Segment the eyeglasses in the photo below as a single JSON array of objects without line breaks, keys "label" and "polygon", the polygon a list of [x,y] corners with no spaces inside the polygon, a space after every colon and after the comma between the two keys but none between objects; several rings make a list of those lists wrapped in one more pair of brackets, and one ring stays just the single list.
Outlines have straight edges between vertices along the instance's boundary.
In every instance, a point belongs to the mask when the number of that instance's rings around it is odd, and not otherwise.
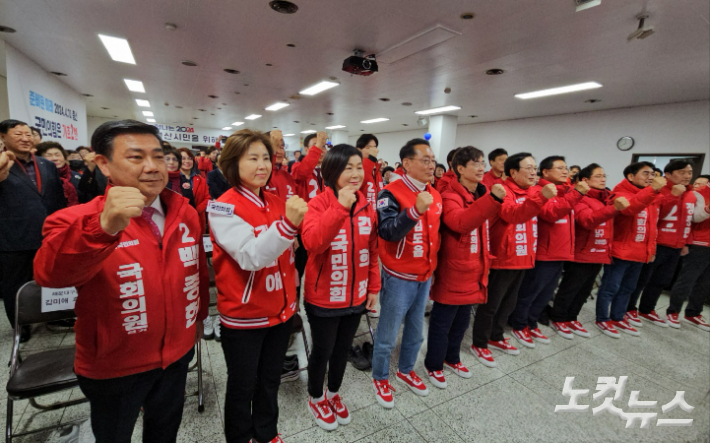
[{"label": "eyeglasses", "polygon": [[569,170],[566,166],[564,167],[554,167],[551,169],[555,169],[561,171],[568,172]]},{"label": "eyeglasses", "polygon": [[654,175],[656,174],[652,171],[643,171],[645,172],[641,172],[641,175],[645,177],[649,177]]},{"label": "eyeglasses", "polygon": [[485,162],[481,161],[480,162],[474,161],[472,161],[473,165],[477,168],[485,168]]},{"label": "eyeglasses", "polygon": [[539,169],[537,167],[527,166],[529,167],[521,168],[519,169],[524,170],[530,173],[537,173]]},{"label": "eyeglasses", "polygon": [[419,161],[426,166],[430,166],[436,163],[436,161],[435,159],[427,158],[422,158],[418,159],[413,157],[409,157],[410,160],[414,160]]},{"label": "eyeglasses", "polygon": [[598,179],[603,179],[601,178],[606,179],[607,177],[607,175],[605,174],[601,175],[595,175],[591,176],[591,178]]}]

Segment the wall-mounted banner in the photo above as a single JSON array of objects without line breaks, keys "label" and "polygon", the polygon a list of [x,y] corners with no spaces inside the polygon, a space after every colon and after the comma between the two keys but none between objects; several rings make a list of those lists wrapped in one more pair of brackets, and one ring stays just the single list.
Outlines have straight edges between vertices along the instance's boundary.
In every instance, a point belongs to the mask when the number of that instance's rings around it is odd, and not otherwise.
[{"label": "wall-mounted banner", "polygon": [[171,142],[187,143],[197,145],[214,145],[220,135],[230,135],[224,131],[201,128],[196,128],[192,126],[154,124],[159,129],[161,137],[164,141]]}]

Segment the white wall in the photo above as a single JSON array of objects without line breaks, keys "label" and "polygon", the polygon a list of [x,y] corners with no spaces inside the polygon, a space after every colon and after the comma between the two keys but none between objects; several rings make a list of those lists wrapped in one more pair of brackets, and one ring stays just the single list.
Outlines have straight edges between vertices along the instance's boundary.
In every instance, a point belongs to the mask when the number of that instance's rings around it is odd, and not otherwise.
[{"label": "white wall", "polygon": [[7,86],[7,74],[6,65],[5,44],[4,40],[0,40],[0,121],[2,121],[10,118],[9,107],[9,102]]}]

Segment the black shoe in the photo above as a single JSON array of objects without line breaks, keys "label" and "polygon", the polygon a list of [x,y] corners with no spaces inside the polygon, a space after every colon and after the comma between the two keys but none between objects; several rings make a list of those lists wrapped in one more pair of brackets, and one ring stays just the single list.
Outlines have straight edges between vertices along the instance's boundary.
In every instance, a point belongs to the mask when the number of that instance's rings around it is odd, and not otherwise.
[{"label": "black shoe", "polygon": [[362,351],[370,363],[371,364],[372,363],[373,353],[373,344],[369,342],[365,342],[362,346]]},{"label": "black shoe", "polygon": [[295,313],[293,317],[293,320],[291,334],[298,333],[302,332],[303,326],[303,322],[299,314]]},{"label": "black shoe", "polygon": [[56,321],[48,322],[48,325],[52,326],[68,328],[73,328],[77,319],[70,319],[58,320]]},{"label": "black shoe", "polygon": [[31,336],[31,329],[29,325],[21,326],[20,343],[24,343],[30,340]]},{"label": "black shoe", "polygon": [[351,348],[348,359],[353,365],[357,369],[363,371],[368,369],[371,367],[371,363],[365,355],[360,347],[356,345]]}]

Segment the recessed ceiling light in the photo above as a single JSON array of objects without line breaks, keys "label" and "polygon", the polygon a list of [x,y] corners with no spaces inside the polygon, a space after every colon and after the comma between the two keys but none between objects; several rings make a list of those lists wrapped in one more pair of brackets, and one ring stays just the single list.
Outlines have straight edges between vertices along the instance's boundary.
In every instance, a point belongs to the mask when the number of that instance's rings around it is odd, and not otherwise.
[{"label": "recessed ceiling light", "polygon": [[299,92],[301,93],[299,94],[312,96],[324,91],[335,87],[339,85],[339,83],[330,81],[323,81],[319,83],[309,87]]},{"label": "recessed ceiling light", "polygon": [[67,76],[67,74],[61,72],[55,71],[51,71],[50,73],[57,76]]},{"label": "recessed ceiling light", "polygon": [[105,107],[101,107],[101,109],[105,110],[109,110],[111,108]]},{"label": "recessed ceiling light", "polygon": [[418,111],[414,113],[421,115],[427,115],[439,113],[444,112],[460,110],[462,108],[458,106],[445,106],[443,107],[434,108],[426,110]]},{"label": "recessed ceiling light", "polygon": [[413,104],[410,102],[403,102],[402,105],[405,106],[410,106]]},{"label": "recessed ceiling light", "polygon": [[184,66],[195,67],[199,65],[195,62],[190,60],[185,60],[181,61],[181,64],[186,65]]},{"label": "recessed ceiling light", "polygon": [[489,75],[500,75],[504,73],[505,72],[503,69],[495,68],[494,69],[490,69],[486,71],[486,74]]},{"label": "recessed ceiling light", "polygon": [[99,37],[106,48],[110,56],[114,61],[132,64],[136,64],[135,60],[128,42],[126,39],[99,34]]},{"label": "recessed ceiling light", "polygon": [[408,126],[408,124],[402,124],[402,126]]},{"label": "recessed ceiling light", "polygon": [[521,99],[529,99],[574,92],[598,88],[602,87],[601,83],[593,82],[586,82],[583,83],[560,87],[536,91],[526,93],[516,94],[515,97]]},{"label": "recessed ceiling light", "polygon": [[153,117],[154,115],[155,114],[151,111],[142,111],[143,115],[147,117]]},{"label": "recessed ceiling light", "polygon": [[602,101],[599,99],[588,99],[590,100],[586,100],[585,103],[597,103]]},{"label": "recessed ceiling light", "polygon": [[245,87],[249,87],[249,84],[247,83],[244,84]]},{"label": "recessed ceiling light", "polygon": [[339,129],[347,127],[343,125],[334,125],[336,126],[331,126],[324,128],[327,129]]},{"label": "recessed ceiling light", "polygon": [[0,32],[9,33],[15,33],[16,31],[15,29],[5,26],[0,26]]},{"label": "recessed ceiling light", "polygon": [[472,118],[476,118],[479,116],[475,115],[471,115],[468,117]]},{"label": "recessed ceiling light", "polygon": [[216,114],[212,113],[209,115],[213,116]]},{"label": "recessed ceiling light", "polygon": [[148,100],[136,99],[136,102],[138,106],[143,107],[150,107],[150,103]]},{"label": "recessed ceiling light", "polygon": [[295,123],[300,123],[300,121],[292,121]]},{"label": "recessed ceiling light", "polygon": [[192,117],[192,119],[196,119],[194,120],[200,119],[196,117]]},{"label": "recessed ceiling light", "polygon": [[329,113],[325,113],[330,116],[334,115],[334,113],[332,112],[327,112]]},{"label": "recessed ceiling light", "polygon": [[381,122],[388,121],[391,119],[387,118],[376,118],[374,119],[373,119],[361,121],[361,123],[366,124]]},{"label": "recessed ceiling light", "polygon": [[218,96],[214,95],[208,95],[208,97],[214,99],[218,98]]},{"label": "recessed ceiling light", "polygon": [[286,47],[290,47],[292,48],[296,47],[296,45],[291,43],[290,43],[286,45],[288,46]]},{"label": "recessed ceiling light", "polygon": [[228,127],[223,127],[222,130],[225,131],[231,130],[233,128],[230,126],[226,126]]},{"label": "recessed ceiling light", "polygon": [[470,20],[474,18],[475,17],[475,13],[469,12],[465,13],[462,13],[460,16],[461,19],[466,20]]},{"label": "recessed ceiling light", "polygon": [[240,122],[238,121],[231,124],[231,125],[236,127],[240,126],[244,124],[244,122]]},{"label": "recessed ceiling light", "polygon": [[143,83],[140,81],[127,79],[123,79],[128,89],[133,92],[145,93],[145,89]]},{"label": "recessed ceiling light", "polygon": [[198,109],[198,111],[202,112],[206,111],[206,109]]},{"label": "recessed ceiling light", "polygon": [[387,102],[391,100],[388,98],[382,97],[384,98],[379,98],[380,101]]},{"label": "recessed ceiling light", "polygon": [[301,134],[306,134],[315,133],[318,131],[312,130],[304,130],[306,131],[301,131]]},{"label": "recessed ceiling light", "polygon": [[182,106],[176,105],[175,107],[178,109],[182,109],[184,107]]},{"label": "recessed ceiling light", "polygon": [[93,97],[93,95],[91,94],[81,94],[85,97]]},{"label": "recessed ceiling light", "polygon": [[274,0],[269,3],[270,7],[275,11],[284,14],[292,14],[298,11],[298,6],[290,1],[282,0]]},{"label": "recessed ceiling light", "polygon": [[233,69],[224,69],[224,72],[226,72],[230,74],[240,74],[240,71]]},{"label": "recessed ceiling light", "polygon": [[150,123],[155,123],[156,121],[155,119],[149,118],[145,120]]},{"label": "recessed ceiling light", "polygon": [[295,136],[297,134],[285,134],[282,136],[287,137]]},{"label": "recessed ceiling light", "polygon": [[274,65],[270,63],[266,63],[265,66],[270,67],[271,67]]},{"label": "recessed ceiling light", "polygon": [[261,115],[257,114],[252,114],[250,115],[245,117],[246,120],[253,120],[257,119],[261,117]]},{"label": "recessed ceiling light", "polygon": [[228,104],[226,103],[222,103],[223,106],[226,106]]},{"label": "recessed ceiling light", "polygon": [[284,108],[289,106],[289,103],[281,102],[277,102],[265,108],[265,110],[270,111],[277,111]]}]

